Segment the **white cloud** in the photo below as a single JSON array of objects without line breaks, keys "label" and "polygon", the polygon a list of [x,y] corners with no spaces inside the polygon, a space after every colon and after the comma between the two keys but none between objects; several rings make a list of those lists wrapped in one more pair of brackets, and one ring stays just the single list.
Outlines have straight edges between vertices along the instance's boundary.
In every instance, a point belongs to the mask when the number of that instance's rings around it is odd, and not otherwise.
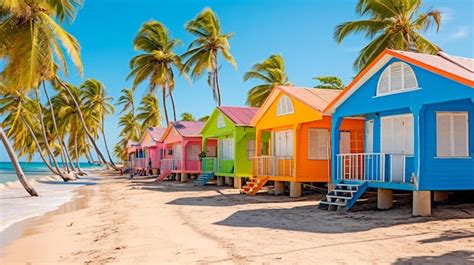
[{"label": "white cloud", "polygon": [[469,28],[466,26],[459,26],[458,29],[450,34],[450,39],[457,40],[465,38],[469,36],[470,32],[469,33]]}]

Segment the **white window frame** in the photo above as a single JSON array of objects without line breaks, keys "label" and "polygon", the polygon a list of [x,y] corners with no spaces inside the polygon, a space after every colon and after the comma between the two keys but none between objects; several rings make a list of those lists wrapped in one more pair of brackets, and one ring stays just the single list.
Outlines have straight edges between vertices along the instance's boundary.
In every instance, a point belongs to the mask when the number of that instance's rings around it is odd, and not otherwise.
[{"label": "white window frame", "polygon": [[224,128],[225,126],[225,121],[222,113],[220,113],[218,114],[217,123],[217,128]]},{"label": "white window frame", "polygon": [[[457,111],[453,112],[445,111],[436,112],[436,158],[469,158],[470,154],[469,153],[469,113],[466,111]],[[454,152],[454,130],[455,132],[454,123],[454,116],[465,116],[466,118],[466,146],[465,155],[456,155]],[[450,141],[449,145],[450,149],[450,154],[447,156],[439,156],[439,144],[440,138],[439,140],[438,125],[438,117],[442,115],[450,116],[450,124],[449,133]]]},{"label": "white window frame", "polygon": [[[308,159],[311,160],[328,160],[330,156],[330,132],[328,129],[320,128],[308,128]],[[320,140],[318,136],[320,132],[324,132],[327,133],[327,140],[325,143],[325,147],[326,151],[322,154],[319,153],[318,150],[320,147]],[[313,133],[315,133],[316,141],[316,143],[313,147],[311,144],[311,140],[310,140],[312,132]],[[312,148],[316,148],[316,156],[312,156],[311,153]]]},{"label": "white window frame", "polygon": [[277,109],[277,116],[281,116],[288,115],[294,113],[294,108],[290,97],[286,95],[282,95],[279,100],[278,102]]},{"label": "white window frame", "polygon": [[[386,67],[380,76],[378,81],[377,84],[376,97],[390,95],[412,91],[420,89],[415,72],[411,66],[404,62],[399,61],[393,63]],[[401,66],[401,89],[399,90],[393,90],[391,86],[392,86],[392,82],[391,71],[392,67],[393,67],[400,64]],[[405,87],[405,80],[406,82],[405,73],[405,68],[409,69],[409,70],[413,75],[415,86],[413,87]],[[382,80],[386,75],[388,80],[387,84],[388,84],[387,92],[380,92],[380,84]]]}]

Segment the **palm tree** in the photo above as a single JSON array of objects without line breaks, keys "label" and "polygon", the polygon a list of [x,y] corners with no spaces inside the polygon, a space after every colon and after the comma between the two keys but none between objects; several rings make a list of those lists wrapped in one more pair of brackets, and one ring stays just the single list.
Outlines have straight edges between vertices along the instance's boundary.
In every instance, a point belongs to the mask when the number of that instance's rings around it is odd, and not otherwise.
[{"label": "palm tree", "polygon": [[131,112],[121,116],[119,120],[119,126],[122,127],[120,134],[126,141],[130,140],[137,141],[141,138],[141,136],[140,132],[136,133],[137,131],[133,129],[136,128],[136,124],[138,123],[137,118],[133,116]]},{"label": "palm tree", "polygon": [[85,81],[81,86],[81,101],[84,102],[84,105],[87,111],[91,112],[100,119],[100,129],[108,156],[110,163],[115,166],[109,150],[105,134],[105,117],[114,113],[115,109],[113,105],[109,102],[114,98],[107,96],[106,90],[103,84],[97,80],[92,78]]},{"label": "palm tree", "polygon": [[245,73],[242,80],[247,81],[253,79],[259,80],[265,82],[250,89],[248,93],[247,100],[247,105],[255,107],[260,107],[266,99],[274,87],[278,85],[291,85],[288,81],[287,75],[285,71],[284,58],[279,54],[274,54],[269,57],[263,61],[256,64],[252,66],[251,70]]},{"label": "palm tree", "polygon": [[193,113],[185,112],[181,114],[181,121],[195,121],[195,119],[193,115],[191,114]]},{"label": "palm tree", "polygon": [[222,34],[221,30],[220,23],[215,13],[210,8],[206,8],[193,20],[189,21],[185,26],[187,31],[197,37],[189,46],[187,51],[181,56],[187,59],[182,70],[189,73],[195,79],[200,78],[206,69],[208,73],[208,83],[212,90],[214,99],[219,107],[221,104],[221,94],[219,80],[219,66],[218,59],[220,53],[225,60],[236,67],[236,63],[233,57],[230,53],[230,47],[229,40],[233,35],[233,33]]},{"label": "palm tree", "polygon": [[315,86],[314,87],[314,88],[331,89],[342,90],[345,88],[344,84],[341,79],[335,76],[321,76],[317,77],[314,77],[313,80],[319,81],[319,84]]},{"label": "palm tree", "polygon": [[[134,77],[133,84],[133,89],[146,79],[149,79],[149,87],[150,93],[154,92],[159,85],[162,91],[162,99],[166,122],[169,122],[167,106],[166,102],[167,92],[172,97],[172,92],[175,86],[174,73],[174,67],[180,71],[182,68],[181,57],[174,53],[174,49],[181,43],[179,40],[171,38],[168,30],[164,25],[157,21],[151,21],[144,23],[134,40],[134,49],[144,52],[132,58],[130,62],[130,66],[132,70],[128,78]],[[176,120],[176,113],[174,103],[174,99],[172,98],[174,120]]]},{"label": "palm tree", "polygon": [[[135,117],[135,102],[132,90],[125,88],[121,90],[122,95],[120,96],[117,104],[119,105],[123,105],[123,109],[119,112],[122,113],[129,110],[130,111],[132,116]],[[140,130],[139,125],[140,124],[136,123],[136,134],[138,135],[140,134]]]},{"label": "palm tree", "polygon": [[143,98],[140,105],[137,110],[140,112],[137,115],[137,120],[142,121],[142,127],[141,125],[142,130],[145,130],[146,128],[159,126],[160,124],[160,119],[161,117],[159,109],[158,101],[157,97],[151,94],[149,94],[144,97]]},{"label": "palm tree", "polygon": [[422,0],[360,0],[356,7],[356,12],[362,16],[370,16],[366,19],[346,22],[337,26],[334,35],[339,44],[349,35],[354,33],[363,32],[367,37],[371,39],[370,43],[362,49],[354,63],[354,67],[359,70],[363,69],[366,66],[379,54],[386,48],[432,54],[436,53],[441,49],[424,37],[421,32],[426,31],[435,25],[438,32],[441,22],[441,12],[437,10],[430,10],[426,12],[420,12],[420,8],[422,4]]},{"label": "palm tree", "polygon": [[198,121],[203,122],[207,122],[207,120],[211,117],[208,115],[206,115],[198,119]]}]

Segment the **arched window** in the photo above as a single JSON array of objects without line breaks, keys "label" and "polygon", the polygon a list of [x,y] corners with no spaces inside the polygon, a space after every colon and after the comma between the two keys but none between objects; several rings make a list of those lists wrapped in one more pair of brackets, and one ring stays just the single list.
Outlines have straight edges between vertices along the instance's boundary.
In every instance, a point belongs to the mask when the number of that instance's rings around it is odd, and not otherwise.
[{"label": "arched window", "polygon": [[381,95],[395,93],[404,92],[405,90],[409,90],[418,88],[418,85],[415,74],[412,68],[407,64],[403,62],[394,62],[387,67],[382,73],[379,79],[377,89],[377,95]]},{"label": "arched window", "polygon": [[287,115],[293,113],[294,111],[294,109],[291,100],[287,95],[283,95],[280,99],[278,103],[277,112],[277,116]]},{"label": "arched window", "polygon": [[217,119],[217,128],[221,128],[225,127],[225,123],[223,115],[220,112]]}]

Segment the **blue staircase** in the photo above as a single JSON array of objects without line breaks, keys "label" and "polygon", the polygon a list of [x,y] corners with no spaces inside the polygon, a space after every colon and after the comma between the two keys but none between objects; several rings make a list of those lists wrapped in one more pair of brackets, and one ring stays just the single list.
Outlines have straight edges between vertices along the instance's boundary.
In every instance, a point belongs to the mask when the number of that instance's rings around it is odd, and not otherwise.
[{"label": "blue staircase", "polygon": [[209,181],[210,180],[214,177],[214,172],[203,172],[193,183],[194,186],[202,186],[206,185]]},{"label": "blue staircase", "polygon": [[322,200],[319,205],[319,208],[330,211],[334,211],[349,210],[365,192],[368,186],[367,181],[359,184],[353,184],[343,183],[335,184],[334,189],[329,192],[326,196],[326,199]]}]

